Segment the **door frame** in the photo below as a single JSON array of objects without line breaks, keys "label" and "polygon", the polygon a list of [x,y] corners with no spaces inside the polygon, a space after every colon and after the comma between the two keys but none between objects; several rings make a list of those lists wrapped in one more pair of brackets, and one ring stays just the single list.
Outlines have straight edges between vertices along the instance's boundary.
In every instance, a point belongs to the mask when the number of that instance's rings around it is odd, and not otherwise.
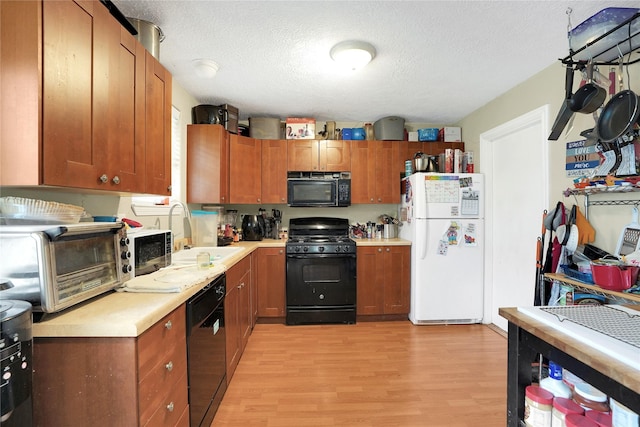
[{"label": "door frame", "polygon": [[[540,212],[547,208],[549,197],[549,150],[547,137],[550,131],[550,120],[549,111],[551,105],[547,104],[480,134],[480,170],[485,174],[485,240],[484,285],[484,318],[483,323],[496,323],[497,309],[494,305],[494,293],[495,289],[493,268],[495,255],[493,243],[494,234],[499,228],[494,225],[493,201],[496,196],[493,192],[494,185],[493,178],[494,168],[500,166],[495,164],[494,159],[495,155],[494,150],[495,142],[508,137],[526,128],[537,126],[539,138],[535,142],[539,144],[540,155],[539,170],[539,176],[541,192],[538,196]],[[533,260],[525,260],[523,262],[530,266]],[[497,325],[503,329],[501,325]]]}]

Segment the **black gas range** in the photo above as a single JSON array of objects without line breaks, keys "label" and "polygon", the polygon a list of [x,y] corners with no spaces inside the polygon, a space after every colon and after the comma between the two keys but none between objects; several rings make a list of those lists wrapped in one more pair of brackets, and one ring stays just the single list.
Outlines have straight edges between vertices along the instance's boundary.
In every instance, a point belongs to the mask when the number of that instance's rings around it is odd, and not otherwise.
[{"label": "black gas range", "polygon": [[321,217],[291,218],[289,225],[289,238],[286,244],[287,257],[286,262],[286,321],[287,325],[327,323],[356,323],[356,244],[349,236],[349,223],[347,219]]}]

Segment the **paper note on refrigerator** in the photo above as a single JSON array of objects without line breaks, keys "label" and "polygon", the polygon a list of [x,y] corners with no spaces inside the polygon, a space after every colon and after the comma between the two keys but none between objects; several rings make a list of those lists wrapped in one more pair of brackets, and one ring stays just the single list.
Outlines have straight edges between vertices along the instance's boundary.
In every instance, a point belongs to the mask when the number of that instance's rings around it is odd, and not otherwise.
[{"label": "paper note on refrigerator", "polygon": [[468,188],[463,190],[462,195],[461,207],[461,211],[462,215],[479,215],[479,192]]}]

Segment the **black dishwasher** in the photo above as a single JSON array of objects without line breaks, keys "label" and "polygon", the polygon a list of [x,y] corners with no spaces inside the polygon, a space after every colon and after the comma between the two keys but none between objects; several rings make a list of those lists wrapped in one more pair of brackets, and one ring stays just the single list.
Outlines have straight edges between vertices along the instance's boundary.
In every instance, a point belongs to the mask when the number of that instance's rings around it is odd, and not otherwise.
[{"label": "black dishwasher", "polygon": [[226,390],[226,354],[224,312],[224,301],[226,290],[226,275],[223,274],[204,287],[201,291],[188,300],[186,305],[187,327],[187,358],[190,420],[190,426],[204,426],[209,427],[213,419]]}]

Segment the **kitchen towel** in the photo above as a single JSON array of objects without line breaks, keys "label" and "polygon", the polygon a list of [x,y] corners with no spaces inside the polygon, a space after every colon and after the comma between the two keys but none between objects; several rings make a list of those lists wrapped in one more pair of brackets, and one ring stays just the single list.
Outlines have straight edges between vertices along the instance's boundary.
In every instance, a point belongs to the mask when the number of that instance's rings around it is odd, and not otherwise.
[{"label": "kitchen towel", "polygon": [[226,271],[226,266],[222,264],[218,264],[206,269],[198,269],[195,264],[190,266],[170,267],[162,269],[148,275],[140,276],[134,278],[126,282],[116,290],[120,292],[155,293],[179,293],[191,287],[213,279]]}]

